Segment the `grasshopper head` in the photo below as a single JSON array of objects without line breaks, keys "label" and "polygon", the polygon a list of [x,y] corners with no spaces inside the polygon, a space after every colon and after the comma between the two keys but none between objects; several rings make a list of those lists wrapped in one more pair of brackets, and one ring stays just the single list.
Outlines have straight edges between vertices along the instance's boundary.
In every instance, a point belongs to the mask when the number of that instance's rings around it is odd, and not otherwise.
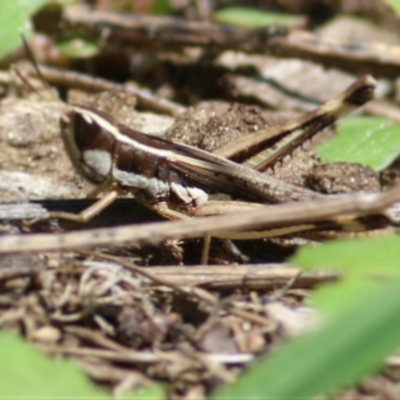
[{"label": "grasshopper head", "polygon": [[62,138],[67,152],[74,166],[82,176],[94,183],[102,183],[109,177],[112,169],[113,159],[113,150],[115,146],[115,138],[109,131],[115,129],[111,123],[86,107],[78,106],[72,106],[70,110],[61,117],[60,122]]}]

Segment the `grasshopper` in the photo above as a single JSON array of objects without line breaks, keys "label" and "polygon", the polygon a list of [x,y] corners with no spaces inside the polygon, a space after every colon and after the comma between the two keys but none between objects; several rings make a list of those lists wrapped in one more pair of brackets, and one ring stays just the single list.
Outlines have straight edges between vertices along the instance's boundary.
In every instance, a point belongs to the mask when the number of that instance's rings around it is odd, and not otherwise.
[{"label": "grasshopper", "polygon": [[[221,149],[219,154],[243,161],[244,153],[251,168],[220,156],[190,146],[143,134],[119,123],[110,116],[91,108],[80,105],[72,105],[61,118],[61,135],[72,163],[82,176],[106,190],[110,188],[120,191],[131,191],[138,200],[165,216],[171,218],[179,218],[183,215],[195,216],[206,206],[210,211],[209,196],[210,192],[220,192],[241,200],[265,203],[282,203],[290,201],[313,201],[324,197],[324,195],[293,184],[282,181],[256,170],[289,153],[296,147],[308,140],[323,128],[331,124],[344,114],[363,104],[372,98],[375,85],[373,78],[369,76],[361,78],[344,92],[315,110],[297,119],[277,128],[273,128],[253,137],[250,141],[245,140],[235,145],[233,149]],[[284,137],[272,148],[252,157],[254,148],[258,150],[272,135]]]}]

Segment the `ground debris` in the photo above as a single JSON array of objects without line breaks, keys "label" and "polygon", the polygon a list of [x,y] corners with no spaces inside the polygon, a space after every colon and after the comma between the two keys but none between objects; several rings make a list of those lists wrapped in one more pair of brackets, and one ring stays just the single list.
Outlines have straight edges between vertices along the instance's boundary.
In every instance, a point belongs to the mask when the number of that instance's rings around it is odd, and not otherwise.
[{"label": "ground debris", "polygon": [[[49,354],[71,356],[79,360],[80,367],[96,381],[109,386],[116,393],[145,385],[148,379],[160,379],[169,382],[170,390],[179,398],[184,398],[200,385],[206,393],[217,385],[233,381],[238,367],[243,367],[253,360],[255,355],[263,352],[283,334],[285,322],[268,306],[268,298],[274,292],[266,291],[256,296],[249,296],[246,290],[239,292],[232,298],[219,298],[212,293],[200,295],[195,291],[176,291],[173,286],[164,286],[113,262],[94,260],[93,256],[83,257],[71,253],[63,255],[50,255],[38,257],[15,257],[3,260],[1,266],[0,326],[21,332],[39,349]],[[297,300],[290,307],[295,315]],[[290,304],[290,290],[284,296]],[[304,327],[309,324],[304,320]]]}]

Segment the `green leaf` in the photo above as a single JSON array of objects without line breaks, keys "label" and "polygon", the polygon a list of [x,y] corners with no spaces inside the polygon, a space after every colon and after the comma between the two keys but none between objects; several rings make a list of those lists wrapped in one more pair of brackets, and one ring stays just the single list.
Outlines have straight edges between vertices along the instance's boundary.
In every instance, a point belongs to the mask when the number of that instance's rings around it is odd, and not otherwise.
[{"label": "green leaf", "polygon": [[382,277],[396,277],[400,276],[400,237],[395,235],[385,236],[352,240],[339,240],[326,243],[316,247],[302,247],[289,261],[306,269],[312,269],[324,267],[344,270],[347,278],[371,276],[373,274],[378,274]]},{"label": "green leaf", "polygon": [[400,278],[399,260],[400,256],[400,237],[395,235],[353,240],[339,240],[326,243],[316,247],[303,247],[289,260],[292,263],[306,269],[314,269],[324,267],[343,271],[344,278],[335,284],[321,287],[313,296],[313,305],[321,311],[326,318],[339,314],[352,304],[358,303],[365,293],[370,294],[379,289],[381,284],[394,278]]},{"label": "green leaf", "polygon": [[72,0],[60,0],[56,1],[44,0],[11,0],[13,1],[0,0],[0,59],[8,53],[20,46],[21,44],[20,32],[22,32],[28,37],[31,32],[30,17],[44,5],[52,3],[66,4],[72,2]]},{"label": "green leaf", "polygon": [[99,53],[100,47],[97,43],[85,39],[79,38],[74,38],[56,43],[60,52],[65,56],[72,58],[79,58],[81,59],[86,58],[90,58],[95,56]]},{"label": "green leaf", "polygon": [[370,279],[370,280],[343,279],[342,281],[331,284],[325,285],[315,291],[314,292],[311,300],[310,300],[315,309],[317,309],[324,321],[330,321],[344,313],[351,307],[358,305],[361,305],[365,298],[373,296],[375,292],[381,290],[381,284]]},{"label": "green leaf", "polygon": [[[23,398],[74,399],[111,399],[110,395],[99,389],[85,377],[72,360],[64,359],[55,360],[38,352],[20,337],[7,331],[1,331],[0,336],[0,398]],[[132,393],[117,398],[121,400],[161,400],[165,398],[165,389],[160,385],[153,384],[150,386],[141,388]]]},{"label": "green leaf", "polygon": [[151,14],[156,15],[163,15],[165,14],[171,10],[171,5],[169,0],[154,0],[151,9]]},{"label": "green leaf", "polygon": [[234,386],[226,388],[212,397],[214,400],[232,398],[258,398],[291,399],[301,398],[308,399],[357,382],[367,374],[375,372],[382,364],[382,359],[396,349],[400,341],[400,279],[382,286],[372,294],[365,291],[355,305],[349,307],[342,313],[328,321],[320,331],[298,338],[269,354],[254,368],[248,371]]},{"label": "green leaf", "polygon": [[243,7],[230,7],[213,12],[213,19],[220,23],[239,26],[252,28],[265,27],[272,25],[295,25],[299,23],[303,17],[297,15],[281,13],[266,12],[254,9]]},{"label": "green leaf", "polygon": [[368,116],[356,116],[344,118],[338,122],[337,134],[331,141],[320,146],[317,150],[324,162],[344,161],[349,162],[355,162],[369,166],[375,170],[380,171],[392,163],[400,153],[400,124],[384,118]]},{"label": "green leaf", "polygon": [[97,400],[108,399],[109,395],[95,387],[78,369],[72,360],[54,360],[36,351],[19,337],[9,332],[3,331],[0,335],[0,382],[1,394],[3,398],[75,398],[86,396]]},{"label": "green leaf", "polygon": [[400,0],[382,0],[383,2],[393,9],[398,16],[400,15]]},{"label": "green leaf", "polygon": [[4,1],[0,1],[0,58],[20,45],[21,41],[19,34],[21,32],[28,36],[31,32],[31,28],[29,22],[29,16],[45,4],[46,0],[16,0],[11,2],[2,0]]}]

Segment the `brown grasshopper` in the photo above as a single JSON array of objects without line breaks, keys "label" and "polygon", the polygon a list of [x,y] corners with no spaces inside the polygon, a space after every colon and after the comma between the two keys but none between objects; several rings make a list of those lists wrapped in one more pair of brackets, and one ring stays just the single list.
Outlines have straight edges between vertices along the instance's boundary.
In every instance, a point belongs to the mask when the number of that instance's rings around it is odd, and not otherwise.
[{"label": "brown grasshopper", "polygon": [[[180,213],[195,216],[208,201],[210,192],[221,192],[242,200],[266,203],[279,203],[291,201],[309,201],[321,199],[324,195],[277,179],[269,175],[255,170],[283,156],[344,114],[363,104],[372,98],[375,85],[373,78],[365,76],[352,85],[343,93],[312,112],[277,128],[273,128],[251,140],[246,140],[234,146],[233,151],[221,149],[220,154],[242,160],[245,153],[249,164],[253,163],[256,169],[252,169],[224,158],[193,147],[146,135],[120,124],[109,116],[85,106],[73,105],[61,119],[61,132],[66,149],[73,164],[82,176],[106,189],[112,188],[121,191],[133,192],[135,197],[161,214],[170,218],[180,218]],[[282,140],[257,164],[258,156],[251,157],[254,149],[259,149],[272,134],[283,136]]]}]

